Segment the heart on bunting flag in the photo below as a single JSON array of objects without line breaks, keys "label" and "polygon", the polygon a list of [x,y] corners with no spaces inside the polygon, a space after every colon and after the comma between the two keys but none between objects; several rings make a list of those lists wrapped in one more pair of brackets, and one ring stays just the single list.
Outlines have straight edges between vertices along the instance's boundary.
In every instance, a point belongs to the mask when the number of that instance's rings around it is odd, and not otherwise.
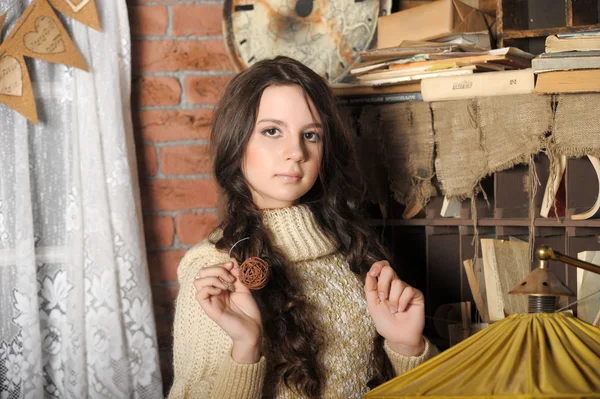
[{"label": "heart on bunting flag", "polygon": [[30,5],[21,16],[3,44],[11,54],[21,54],[26,56],[60,64],[71,66],[88,71],[85,61],[50,5],[46,0],[32,0]]},{"label": "heart on bunting flag", "polygon": [[38,117],[30,78],[25,61],[22,55],[17,53],[11,53],[6,47],[6,42],[0,45],[0,103],[4,104],[18,112],[34,123],[38,124]]},{"label": "heart on bunting flag", "polygon": [[35,22],[35,32],[27,33],[24,38],[24,45],[30,50],[37,53],[46,54],[50,54],[61,53],[65,51],[65,45],[58,27],[52,18],[45,16],[39,16]]},{"label": "heart on bunting flag", "polygon": [[96,30],[100,31],[100,22],[95,0],[46,0],[58,11]]},{"label": "heart on bunting flag", "polygon": [[11,56],[5,56],[0,59],[0,94],[12,96],[22,96],[23,88],[23,79],[21,66],[18,60]]},{"label": "heart on bunting flag", "polygon": [[64,0],[71,8],[74,12],[78,12],[90,2],[90,0]]}]

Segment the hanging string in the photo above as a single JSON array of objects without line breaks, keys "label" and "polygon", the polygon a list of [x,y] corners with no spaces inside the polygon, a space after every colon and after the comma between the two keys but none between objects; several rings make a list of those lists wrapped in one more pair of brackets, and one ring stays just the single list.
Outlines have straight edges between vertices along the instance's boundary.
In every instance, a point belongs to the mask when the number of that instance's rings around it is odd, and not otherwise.
[{"label": "hanging string", "polygon": [[571,307],[576,304],[590,298],[591,297],[599,293],[600,293],[600,290],[599,290],[579,299],[572,303],[557,310],[555,310],[555,313],[560,312]]},{"label": "hanging string", "polygon": [[535,202],[535,198],[537,193],[537,189],[538,185],[541,185],[536,169],[535,165],[534,156],[531,154],[529,162],[529,185],[528,189],[529,209],[529,237],[528,241],[529,251],[529,261],[533,263],[534,255],[535,224],[536,211]]},{"label": "hanging string", "polygon": [[241,239],[234,243],[232,247],[231,247],[229,251],[228,255],[231,259],[231,253],[234,247],[239,243],[245,240],[251,239],[249,238],[251,237],[246,237],[242,239]]}]

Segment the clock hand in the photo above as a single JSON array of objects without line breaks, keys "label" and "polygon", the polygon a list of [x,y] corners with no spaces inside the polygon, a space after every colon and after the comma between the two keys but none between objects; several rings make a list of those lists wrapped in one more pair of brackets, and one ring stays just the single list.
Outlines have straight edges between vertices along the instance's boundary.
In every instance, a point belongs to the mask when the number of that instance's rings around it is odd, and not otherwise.
[{"label": "clock hand", "polygon": [[298,16],[303,18],[309,16],[313,9],[313,0],[298,0],[296,3],[295,11]]}]

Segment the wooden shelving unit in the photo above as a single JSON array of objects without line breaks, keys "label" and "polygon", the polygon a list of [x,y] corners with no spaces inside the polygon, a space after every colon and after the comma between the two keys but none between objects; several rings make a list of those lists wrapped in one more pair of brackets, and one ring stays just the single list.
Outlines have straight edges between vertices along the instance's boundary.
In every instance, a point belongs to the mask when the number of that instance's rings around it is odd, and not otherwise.
[{"label": "wooden shelving unit", "polygon": [[569,33],[600,28],[599,5],[598,0],[497,0],[496,21],[498,47],[504,47],[508,42],[521,39],[540,38],[555,34]]},{"label": "wooden shelving unit", "polygon": [[[372,224],[378,228],[388,247],[393,253],[393,264],[401,278],[425,293],[427,321],[426,334],[442,349],[448,347],[448,340],[438,335],[432,319],[441,305],[466,301],[474,303],[462,262],[475,257],[474,222],[471,216],[471,199],[462,202],[460,218],[443,218],[440,214],[443,199],[438,183],[434,181],[439,195],[432,198],[423,212],[413,219],[402,219],[404,208],[390,197],[387,204],[387,218],[383,219],[377,204],[369,208],[369,217]],[[565,254],[576,257],[578,252],[586,250],[600,250],[600,219],[579,221],[571,219],[571,215],[587,211],[594,203],[599,190],[595,171],[587,158],[569,159],[565,175],[565,216],[560,218],[541,218],[539,212],[549,172],[549,162],[544,153],[535,157],[536,172],[540,183],[531,205],[524,181],[529,171],[527,164],[495,173],[481,181],[487,200],[480,194],[476,199],[478,238],[517,239],[528,241],[531,232],[534,247],[545,244]],[[498,47],[515,46],[536,54],[544,51],[544,37],[548,35],[600,28],[600,0],[497,0],[496,22]],[[577,292],[576,267],[551,261],[550,267],[564,283]],[[356,119],[363,105],[344,105],[353,125],[358,130]],[[530,231],[529,207],[535,207],[534,231]],[[471,314],[475,315],[475,305]]]},{"label": "wooden shelving unit", "polygon": [[[445,218],[440,215],[443,198],[438,188],[438,196],[431,198],[425,210],[413,219],[402,219],[404,207],[389,197],[387,205],[388,215],[384,220],[377,204],[369,208],[370,222],[378,228],[385,240],[387,246],[393,253],[393,261],[400,278],[422,290],[426,298],[426,313],[428,317],[426,333],[441,348],[448,347],[448,340],[437,335],[432,319],[441,305],[466,301],[474,302],[463,267],[463,261],[474,257],[474,222],[471,216],[471,199],[462,201],[460,218]],[[528,165],[521,165],[495,173],[482,181],[482,186],[487,196],[487,202],[482,194],[476,197],[478,238],[509,239],[511,236],[528,242],[530,231],[529,206],[535,206],[534,248],[544,243],[572,257],[585,250],[600,250],[600,219],[590,220],[571,220],[571,215],[588,210],[595,202],[599,189],[594,168],[587,158],[569,159],[564,177],[565,187],[565,216],[560,218],[543,218],[538,215],[549,172],[549,159],[541,152],[535,158],[536,173],[540,182],[533,203],[529,204],[529,198],[524,182],[529,172]],[[576,292],[576,268],[552,261],[550,266],[560,279]],[[348,114],[357,115],[360,106],[356,106]],[[439,189],[439,183],[433,182]]]},{"label": "wooden shelving unit", "polygon": [[[389,205],[390,217],[384,221],[380,216],[371,220],[374,225],[383,230],[388,246],[394,253],[394,261],[400,276],[424,291],[426,298],[426,314],[433,318],[438,307],[444,304],[468,301],[474,303],[463,267],[463,260],[474,258],[474,247],[473,242],[474,230],[470,212],[470,200],[462,201],[461,218],[442,218],[440,212],[443,196],[436,196],[431,199],[422,217],[410,219],[401,219],[403,207],[391,199]],[[586,158],[569,160],[564,178],[566,185],[567,216],[559,219],[535,217],[534,247],[545,244],[571,256],[585,250],[600,250],[600,219],[578,221],[570,220],[570,215],[587,210],[594,204],[598,190],[596,176],[592,166]],[[478,217],[477,224],[480,238],[508,239],[512,237],[527,241],[529,237],[528,196],[522,184],[529,169],[525,166],[518,166],[512,169],[499,172],[489,177],[484,185],[493,189],[487,192],[489,207],[481,194],[477,199]],[[576,269],[569,265],[553,262],[549,267],[576,293]],[[549,166],[544,154],[540,154],[536,162],[537,172],[541,183],[533,205],[538,214],[548,173],[543,168]],[[437,336],[433,323],[428,322],[426,332],[442,349],[448,341]]]}]

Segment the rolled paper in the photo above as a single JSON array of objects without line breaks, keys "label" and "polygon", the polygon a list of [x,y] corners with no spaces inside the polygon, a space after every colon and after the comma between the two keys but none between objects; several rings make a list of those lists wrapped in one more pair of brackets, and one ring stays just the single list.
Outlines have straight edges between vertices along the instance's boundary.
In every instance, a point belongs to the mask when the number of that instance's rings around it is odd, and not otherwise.
[{"label": "rolled paper", "polygon": [[270,272],[270,266],[266,261],[258,257],[250,257],[243,262],[240,266],[239,277],[240,281],[248,288],[252,290],[258,290],[263,288],[268,283]]}]

